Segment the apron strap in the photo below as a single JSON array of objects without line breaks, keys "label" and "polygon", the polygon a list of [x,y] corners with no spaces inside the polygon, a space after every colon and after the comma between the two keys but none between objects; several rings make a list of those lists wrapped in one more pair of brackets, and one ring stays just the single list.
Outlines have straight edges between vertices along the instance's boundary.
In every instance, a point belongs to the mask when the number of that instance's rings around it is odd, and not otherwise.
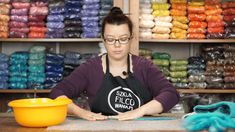
[{"label": "apron strap", "polygon": [[[109,63],[108,54],[106,54],[106,73],[110,73],[109,67]],[[130,55],[128,53],[127,61],[128,65],[127,63],[127,72],[129,75],[130,71]]]},{"label": "apron strap", "polygon": [[106,73],[110,73],[109,70],[109,63],[108,54],[106,54]]},{"label": "apron strap", "polygon": [[130,73],[130,55],[128,53],[127,61],[128,65],[127,66],[127,72],[129,76]]}]

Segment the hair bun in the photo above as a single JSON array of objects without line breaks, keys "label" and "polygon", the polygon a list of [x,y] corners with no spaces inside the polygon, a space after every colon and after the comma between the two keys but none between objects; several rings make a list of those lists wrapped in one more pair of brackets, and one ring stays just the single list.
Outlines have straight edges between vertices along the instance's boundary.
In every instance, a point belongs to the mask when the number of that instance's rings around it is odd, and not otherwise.
[{"label": "hair bun", "polygon": [[123,15],[123,11],[118,7],[113,7],[110,12],[110,15]]}]

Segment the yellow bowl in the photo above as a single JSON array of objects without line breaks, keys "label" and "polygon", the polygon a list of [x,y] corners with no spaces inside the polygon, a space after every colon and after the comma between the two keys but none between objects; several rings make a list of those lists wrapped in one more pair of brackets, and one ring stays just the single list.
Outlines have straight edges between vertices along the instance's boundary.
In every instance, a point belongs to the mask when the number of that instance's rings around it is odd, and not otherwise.
[{"label": "yellow bowl", "polygon": [[21,99],[12,101],[7,104],[13,108],[13,110],[15,119],[17,123],[23,126],[28,127],[45,127],[55,125],[62,123],[65,119],[67,114],[67,105],[72,102],[70,99],[64,98],[58,98],[54,100],[47,98],[36,98],[32,99]]}]

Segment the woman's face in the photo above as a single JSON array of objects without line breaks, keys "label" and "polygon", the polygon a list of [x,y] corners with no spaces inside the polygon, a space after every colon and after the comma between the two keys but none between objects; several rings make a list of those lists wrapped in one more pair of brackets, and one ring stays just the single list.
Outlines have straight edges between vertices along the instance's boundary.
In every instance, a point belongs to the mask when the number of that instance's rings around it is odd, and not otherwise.
[{"label": "woman's face", "polygon": [[129,31],[128,26],[127,24],[115,25],[111,24],[107,24],[105,25],[104,36],[104,40],[105,46],[109,56],[114,59],[117,60],[124,59],[126,57],[130,50],[130,41],[131,35]]}]

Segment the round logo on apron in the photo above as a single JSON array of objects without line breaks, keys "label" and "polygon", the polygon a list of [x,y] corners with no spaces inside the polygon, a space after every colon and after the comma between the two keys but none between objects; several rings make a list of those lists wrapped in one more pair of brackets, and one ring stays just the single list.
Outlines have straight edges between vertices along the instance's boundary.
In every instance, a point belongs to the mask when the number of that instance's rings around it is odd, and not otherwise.
[{"label": "round logo on apron", "polygon": [[137,108],[141,106],[141,102],[139,97],[138,96],[134,94],[132,90],[128,88],[124,88],[120,86],[119,86],[110,91],[108,95],[108,104],[111,109],[115,112],[117,113],[122,112],[129,111]]}]

